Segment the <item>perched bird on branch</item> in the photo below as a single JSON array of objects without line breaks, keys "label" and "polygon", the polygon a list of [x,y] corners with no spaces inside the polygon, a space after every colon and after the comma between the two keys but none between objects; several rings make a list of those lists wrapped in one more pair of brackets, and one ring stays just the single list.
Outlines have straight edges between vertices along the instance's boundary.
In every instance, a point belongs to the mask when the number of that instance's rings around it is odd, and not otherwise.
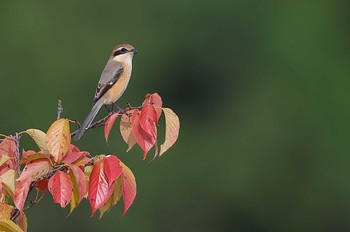
[{"label": "perched bird on branch", "polygon": [[126,89],[128,84],[131,77],[132,69],[132,60],[134,55],[139,52],[131,45],[127,44],[120,44],[113,49],[110,57],[101,75],[97,86],[92,109],[75,135],[73,140],[79,140],[90,125],[103,105],[114,104],[122,95]]}]

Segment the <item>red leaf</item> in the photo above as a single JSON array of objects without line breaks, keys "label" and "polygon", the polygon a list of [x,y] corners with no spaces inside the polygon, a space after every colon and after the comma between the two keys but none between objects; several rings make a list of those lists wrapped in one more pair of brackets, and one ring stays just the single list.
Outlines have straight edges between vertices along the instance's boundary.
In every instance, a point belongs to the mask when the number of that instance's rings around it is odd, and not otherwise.
[{"label": "red leaf", "polygon": [[[143,159],[145,159],[147,154],[149,151],[154,145],[156,141],[156,136],[153,136],[146,132],[140,125],[139,118],[140,118],[139,111],[134,109],[131,120],[132,122],[134,136],[137,142],[141,148],[144,152],[144,156]],[[157,133],[155,132],[149,132],[155,134]]]},{"label": "red leaf", "polygon": [[143,103],[142,105],[147,105],[145,104],[154,105],[155,107],[155,109],[157,113],[157,121],[158,121],[162,113],[162,100],[158,93],[154,93],[152,94],[148,94],[144,97],[146,98]]},{"label": "red leaf", "polygon": [[135,177],[132,172],[125,164],[121,162],[122,168],[123,169],[122,176],[123,177],[122,182],[122,193],[124,204],[124,209],[123,216],[125,215],[129,208],[132,204],[136,196],[136,182]]},{"label": "red leaf", "polygon": [[72,191],[73,189],[71,181],[69,177],[65,172],[61,171],[57,171],[49,180],[48,184],[48,188],[54,199],[54,203],[59,203],[62,208],[65,208],[70,201],[72,196]]},{"label": "red leaf", "polygon": [[78,205],[83,198],[84,198],[86,191],[86,177],[82,169],[77,166],[73,165],[69,165],[69,167],[74,177],[75,183],[77,184],[79,193],[79,199],[77,203]]},{"label": "red leaf", "polygon": [[0,166],[0,176],[7,172],[9,170],[14,170],[16,169],[11,169],[9,168],[10,164],[8,164],[12,161],[10,160],[8,160],[8,161],[4,163],[4,164]]},{"label": "red leaf", "polygon": [[142,107],[141,114],[139,119],[140,125],[144,130],[152,136],[155,136],[156,138],[155,129],[155,125],[157,122],[157,114],[155,110],[154,106],[148,105],[146,105]]},{"label": "red leaf", "polygon": [[32,181],[31,178],[27,178],[18,184],[15,190],[14,201],[14,203],[18,210],[22,213],[25,202],[26,201],[30,186]]},{"label": "red leaf", "polygon": [[104,132],[106,143],[108,143],[108,137],[111,129],[115,122],[115,121],[119,115],[120,114],[116,113],[112,115],[111,115],[106,122],[105,126],[104,127]]},{"label": "red leaf", "polygon": [[89,153],[84,151],[83,152],[79,151],[77,152],[71,152],[65,153],[67,154],[63,157],[62,162],[67,164],[71,164],[76,161],[83,157],[87,156],[88,154],[89,156]]},{"label": "red leaf", "polygon": [[110,186],[122,173],[122,169],[120,163],[120,161],[116,156],[112,155],[108,155],[104,160],[104,171],[107,178],[107,181]]},{"label": "red leaf", "polygon": [[51,169],[51,165],[48,159],[45,159],[41,158],[30,162],[25,166],[20,176],[17,180],[17,181],[21,181],[29,177],[33,180],[36,180],[40,178],[44,175],[48,173]]},{"label": "red leaf", "polygon": [[43,179],[37,182],[36,183],[35,187],[41,191],[44,192],[47,190],[48,184],[48,179],[46,178]]},{"label": "red leaf", "polygon": [[2,155],[6,155],[10,157],[11,159],[6,162],[6,165],[8,165],[8,168],[12,169],[16,169],[17,165],[18,165],[16,162],[16,158],[18,155],[17,151],[16,144],[13,137],[7,137],[1,141],[0,146],[0,158]]},{"label": "red leaf", "polygon": [[95,164],[91,173],[89,181],[89,188],[88,199],[92,208],[92,216],[93,216],[97,209],[103,205],[104,204],[105,204],[109,197],[110,193],[110,187],[108,183],[107,178],[104,172],[104,164],[103,159]]},{"label": "red leaf", "polygon": [[69,152],[80,152],[80,149],[74,145],[72,144],[70,144],[69,147]]}]

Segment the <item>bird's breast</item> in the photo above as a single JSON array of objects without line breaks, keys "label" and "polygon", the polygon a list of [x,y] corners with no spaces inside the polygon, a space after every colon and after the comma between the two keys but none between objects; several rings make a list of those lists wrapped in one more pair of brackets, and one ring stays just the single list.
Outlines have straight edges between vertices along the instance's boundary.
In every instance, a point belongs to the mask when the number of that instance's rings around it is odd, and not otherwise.
[{"label": "bird's breast", "polygon": [[116,83],[112,86],[110,90],[108,90],[105,94],[105,98],[104,104],[111,104],[118,100],[122,95],[126,89],[130,79],[131,75],[131,68],[124,68],[123,74],[120,76]]}]

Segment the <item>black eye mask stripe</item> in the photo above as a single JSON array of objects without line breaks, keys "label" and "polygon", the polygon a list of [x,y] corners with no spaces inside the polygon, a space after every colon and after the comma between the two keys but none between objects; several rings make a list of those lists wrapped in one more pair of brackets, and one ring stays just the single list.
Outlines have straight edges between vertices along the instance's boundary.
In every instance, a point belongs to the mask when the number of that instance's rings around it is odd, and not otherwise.
[{"label": "black eye mask stripe", "polygon": [[128,52],[128,50],[124,48],[121,49],[117,50],[113,53],[113,55],[114,57],[118,55],[124,54]]}]

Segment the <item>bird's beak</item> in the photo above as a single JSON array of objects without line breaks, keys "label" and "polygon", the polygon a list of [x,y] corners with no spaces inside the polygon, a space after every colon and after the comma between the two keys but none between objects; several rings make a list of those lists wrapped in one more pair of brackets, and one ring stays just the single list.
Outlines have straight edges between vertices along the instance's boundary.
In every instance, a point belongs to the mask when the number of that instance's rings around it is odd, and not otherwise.
[{"label": "bird's beak", "polygon": [[133,52],[134,55],[138,54],[138,51],[136,49],[132,49],[131,52]]}]

